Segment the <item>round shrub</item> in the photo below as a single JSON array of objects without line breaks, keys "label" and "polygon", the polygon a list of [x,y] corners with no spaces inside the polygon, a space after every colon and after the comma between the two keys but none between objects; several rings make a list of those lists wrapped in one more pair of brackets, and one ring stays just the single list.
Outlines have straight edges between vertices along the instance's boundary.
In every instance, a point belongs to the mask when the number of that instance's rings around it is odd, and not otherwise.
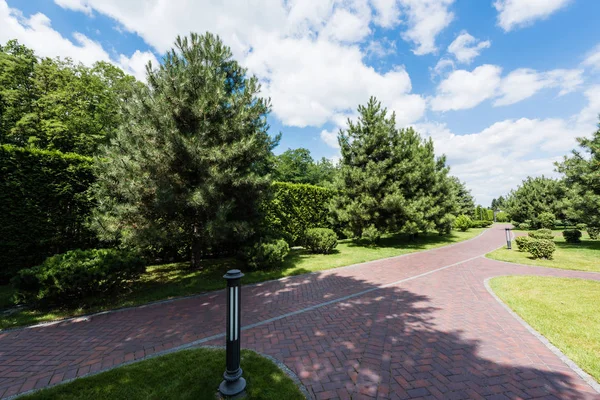
[{"label": "round shrub", "polygon": [[587,228],[587,224],[583,223],[580,223],[576,224],[576,226],[577,230],[581,230],[581,231],[586,229]]},{"label": "round shrub", "polygon": [[539,226],[541,226],[541,228],[551,229],[554,227],[555,221],[555,215],[549,212],[544,212],[540,214],[539,214],[537,219],[538,219]]},{"label": "round shrub", "polygon": [[527,230],[531,229],[531,224],[524,222],[522,223],[520,223],[518,229],[523,230]]},{"label": "round shrub", "polygon": [[49,257],[39,266],[20,271],[11,282],[16,291],[16,297],[19,302],[32,303],[44,303],[44,305],[74,305],[85,299],[90,299],[96,296],[115,292],[139,277],[145,270],[145,261],[136,254],[126,251],[111,249],[91,249],[89,250],[75,250]]},{"label": "round shrub", "polygon": [[516,245],[517,244],[518,251],[527,252],[528,250],[528,246],[531,241],[534,240],[532,237],[526,236],[519,236],[515,238]]},{"label": "round shrub", "polygon": [[455,228],[459,230],[464,232],[471,228],[473,223],[471,219],[471,218],[465,215],[461,215],[456,218],[456,219],[454,223]]},{"label": "round shrub", "polygon": [[363,230],[361,237],[362,240],[368,243],[375,243],[379,241],[381,237],[381,233],[375,226],[371,225]]},{"label": "round shrub", "polygon": [[528,232],[528,236],[533,238],[536,239],[540,239],[553,240],[554,237],[551,230],[549,229],[537,229],[539,230],[535,231]]},{"label": "round shrub", "polygon": [[288,243],[283,239],[269,239],[261,241],[246,249],[244,256],[249,267],[255,270],[262,270],[275,269],[280,267],[290,250]]},{"label": "round shrub", "polygon": [[336,233],[332,229],[324,228],[311,228],[306,231],[305,236],[305,245],[311,252],[321,254],[328,254],[337,246],[338,240]]},{"label": "round shrub", "polygon": [[555,243],[553,241],[545,239],[532,239],[527,246],[528,250],[527,251],[536,259],[541,258],[548,259],[552,259],[553,254],[556,249]]},{"label": "round shrub", "polygon": [[496,215],[496,221],[502,223],[508,222],[509,221],[508,214],[505,212],[498,212]]},{"label": "round shrub", "polygon": [[588,227],[587,230],[588,236],[589,234],[590,239],[595,240],[600,236],[600,228],[596,227]]},{"label": "round shrub", "polygon": [[566,242],[569,243],[577,243],[581,241],[581,238],[582,234],[580,230],[574,229],[568,229],[563,231],[563,236]]}]

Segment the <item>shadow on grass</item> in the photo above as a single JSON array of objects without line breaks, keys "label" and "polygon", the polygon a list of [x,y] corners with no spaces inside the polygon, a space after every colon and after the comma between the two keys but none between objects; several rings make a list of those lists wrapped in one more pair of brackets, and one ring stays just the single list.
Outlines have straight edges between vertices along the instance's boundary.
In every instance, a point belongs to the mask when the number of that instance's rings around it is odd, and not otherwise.
[{"label": "shadow on grass", "polygon": [[456,242],[457,236],[452,233],[444,235],[440,235],[437,233],[422,233],[415,237],[411,237],[406,234],[396,234],[383,237],[376,243],[370,243],[360,240],[351,240],[347,242],[349,247],[382,248],[407,249],[413,249],[418,250],[427,248],[427,246],[432,244],[439,245],[450,244]]},{"label": "shadow on grass", "polygon": [[589,250],[593,251],[594,250],[600,250],[600,240],[583,240],[578,243],[568,243],[563,241],[559,242],[554,241],[557,248],[568,250],[566,249],[573,249],[577,250],[578,249]]}]

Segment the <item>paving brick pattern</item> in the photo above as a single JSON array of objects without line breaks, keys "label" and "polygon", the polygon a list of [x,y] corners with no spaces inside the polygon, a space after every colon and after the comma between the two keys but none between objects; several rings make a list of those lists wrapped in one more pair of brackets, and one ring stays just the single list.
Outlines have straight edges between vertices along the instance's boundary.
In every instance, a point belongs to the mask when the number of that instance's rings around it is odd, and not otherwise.
[{"label": "paving brick pattern", "polygon": [[[488,293],[483,284],[486,278],[499,275],[528,274],[573,277],[600,280],[599,274],[506,264],[479,257],[504,243],[503,227],[494,227],[473,240],[426,252],[245,287],[243,291],[243,325],[258,324],[243,331],[242,345],[270,355],[282,361],[295,372],[315,399],[390,399],[419,398],[442,399],[600,399],[600,395],[519,323]],[[192,298],[68,321],[49,326],[0,332],[0,399],[113,367],[120,364],[221,334],[224,329],[224,293],[220,291]],[[224,338],[220,337],[203,344],[224,345]]]}]

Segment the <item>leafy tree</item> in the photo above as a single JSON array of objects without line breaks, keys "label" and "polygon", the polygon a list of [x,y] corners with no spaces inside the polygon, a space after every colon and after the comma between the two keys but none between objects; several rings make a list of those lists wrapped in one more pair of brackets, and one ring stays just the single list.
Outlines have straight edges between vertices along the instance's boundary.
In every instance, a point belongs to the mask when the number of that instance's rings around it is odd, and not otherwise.
[{"label": "leafy tree", "polygon": [[381,232],[393,232],[401,230],[410,234],[438,228],[443,232],[451,222],[450,213],[454,205],[451,186],[447,177],[448,169],[443,158],[435,159],[433,144],[431,140],[424,140],[412,129],[397,129],[395,123],[395,114],[388,115],[387,111],[375,98],[371,98],[366,106],[358,106],[359,117],[356,123],[349,120],[347,130],[340,130],[338,138],[341,148],[341,165],[336,185],[339,193],[330,203],[330,210],[336,220],[346,225],[349,233],[355,237],[361,237],[366,231],[370,237],[374,237],[374,230]]},{"label": "leafy tree", "polygon": [[505,211],[509,214],[511,219],[519,223],[529,220],[533,222],[534,228],[539,225],[537,218],[541,213],[548,212],[553,214],[560,219],[564,219],[563,205],[562,204],[565,198],[566,190],[564,183],[558,180],[542,176],[533,178],[529,177],[515,190],[511,191],[506,200]]},{"label": "leafy tree", "polygon": [[130,96],[132,86],[141,84],[118,68],[106,62],[98,62],[91,68],[79,64],[75,64],[69,59],[37,59],[32,51],[14,41],[9,41],[6,46],[0,48],[0,140],[12,144],[66,152],[73,152],[84,155],[94,155],[99,144],[106,142],[106,138],[112,136],[122,121],[121,104],[127,101]]},{"label": "leafy tree", "polygon": [[154,70],[148,65],[148,88],[140,88],[125,108],[125,122],[102,156],[105,161],[100,163],[96,197],[101,200],[94,223],[102,237],[145,248],[160,245],[183,244],[193,267],[198,268],[202,257],[224,248],[235,249],[254,235],[261,220],[259,205],[267,195],[271,186],[269,173],[272,150],[279,140],[269,137],[266,117],[271,108],[268,101],[258,97],[260,87],[256,78],[247,76],[246,71],[232,57],[231,51],[218,37],[211,34],[200,35],[192,33],[189,37],[177,37],[174,48],[166,54],[163,65]]},{"label": "leafy tree", "polygon": [[584,153],[577,150],[573,150],[571,157],[565,157],[563,162],[557,164],[558,171],[565,174],[565,181],[570,190],[568,198],[565,202],[567,217],[572,220],[584,222],[591,227],[600,227],[600,123],[598,129],[590,138],[577,138],[578,142]]},{"label": "leafy tree", "polygon": [[315,162],[312,157],[309,150],[304,148],[289,149],[275,158],[274,175],[274,179],[281,182],[300,183],[318,185],[322,186],[332,182],[335,175],[336,169],[332,162],[323,157],[319,162]]},{"label": "leafy tree", "polygon": [[496,210],[502,210],[504,209],[506,205],[506,201],[504,197],[502,196],[501,195],[498,199],[494,198],[491,203],[491,209],[495,211]]},{"label": "leafy tree", "polygon": [[454,211],[454,215],[473,215],[475,211],[475,206],[474,199],[469,189],[467,189],[466,184],[462,182],[456,177],[453,176],[449,178],[450,180],[456,201],[456,207]]}]

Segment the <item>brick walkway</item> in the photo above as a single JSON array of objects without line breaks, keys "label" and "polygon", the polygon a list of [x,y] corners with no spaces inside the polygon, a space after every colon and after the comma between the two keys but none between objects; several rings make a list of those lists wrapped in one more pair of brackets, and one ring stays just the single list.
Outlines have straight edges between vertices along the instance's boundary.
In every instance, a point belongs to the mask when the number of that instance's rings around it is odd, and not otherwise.
[{"label": "brick walkway", "polygon": [[[243,293],[243,346],[274,356],[292,369],[316,399],[347,398],[526,399],[531,398],[600,399],[600,395],[505,310],[485,289],[483,282],[488,277],[511,274],[529,274],[600,279],[599,274],[506,264],[479,257],[504,244],[503,228],[493,228],[473,240],[426,252],[245,287]],[[0,397],[6,397],[112,367],[131,360],[183,346],[224,343],[224,292],[215,292],[202,296],[64,322],[53,325],[0,333]]]}]

